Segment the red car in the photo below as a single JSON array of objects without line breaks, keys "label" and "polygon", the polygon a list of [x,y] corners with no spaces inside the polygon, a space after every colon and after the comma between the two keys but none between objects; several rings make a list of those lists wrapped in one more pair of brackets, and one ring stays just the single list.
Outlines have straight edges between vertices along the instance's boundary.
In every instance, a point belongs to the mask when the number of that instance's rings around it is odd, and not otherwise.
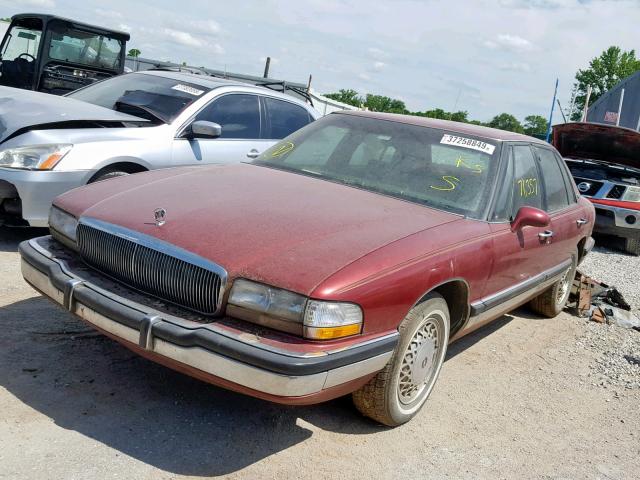
[{"label": "red car", "polygon": [[400,115],[343,112],[327,116],[295,133],[247,164],[170,169],[117,178],[68,192],[55,200],[50,217],[51,235],[21,243],[23,276],[31,285],[102,332],[145,357],[211,383],[271,401],[290,404],[310,404],[352,393],[356,407],[364,414],[390,427],[410,420],[423,406],[438,376],[449,343],[527,302],[543,316],[553,317],[564,308],[577,264],[592,247],[593,205],[579,195],[564,163],[552,146],[526,136],[471,125]]}]

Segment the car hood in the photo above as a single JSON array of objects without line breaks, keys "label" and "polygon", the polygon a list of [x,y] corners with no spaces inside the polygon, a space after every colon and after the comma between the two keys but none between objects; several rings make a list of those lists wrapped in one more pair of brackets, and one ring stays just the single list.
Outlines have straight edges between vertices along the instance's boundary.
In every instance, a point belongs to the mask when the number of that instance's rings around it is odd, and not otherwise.
[{"label": "car hood", "polygon": [[593,160],[640,169],[640,133],[627,128],[593,123],[569,123],[553,126],[553,144],[563,157],[568,158]]},{"label": "car hood", "polygon": [[[321,282],[335,272],[374,250],[419,231],[456,220],[461,217],[397,199],[311,177],[248,164],[159,170],[96,183],[67,193],[56,199],[55,204],[74,215],[94,218],[146,234],[199,255],[224,267],[231,277],[249,278],[308,295]],[[158,208],[166,209],[166,223],[159,228],[154,222],[154,211]]]},{"label": "car hood", "polygon": [[29,130],[38,130],[56,128],[81,128],[85,122],[86,126],[123,126],[123,122],[148,122],[146,120],[120,112],[67,97],[63,97],[37,92],[7,87],[0,87],[0,143]]}]

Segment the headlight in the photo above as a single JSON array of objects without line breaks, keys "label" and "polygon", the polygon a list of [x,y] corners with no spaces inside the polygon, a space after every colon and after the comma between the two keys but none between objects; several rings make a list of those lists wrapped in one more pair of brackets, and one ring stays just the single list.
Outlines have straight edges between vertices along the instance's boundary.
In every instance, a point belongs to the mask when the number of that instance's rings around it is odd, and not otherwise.
[{"label": "headlight", "polygon": [[35,170],[51,170],[71,149],[73,145],[65,144],[48,144],[46,145],[38,145],[12,148],[0,151],[0,167],[4,167]]},{"label": "headlight", "polygon": [[50,209],[49,221],[49,225],[55,237],[64,243],[68,244],[65,240],[69,241],[75,244],[76,240],[76,231],[78,220],[70,214],[54,206]]},{"label": "headlight", "polygon": [[234,282],[228,301],[227,313],[231,316],[291,333],[303,335],[307,338],[321,340],[335,339],[360,333],[362,325],[362,311],[357,305],[349,303],[316,301],[296,293],[243,279],[239,279]]},{"label": "headlight", "polygon": [[640,202],[640,187],[627,186],[621,198],[621,200],[625,201],[634,202]]}]

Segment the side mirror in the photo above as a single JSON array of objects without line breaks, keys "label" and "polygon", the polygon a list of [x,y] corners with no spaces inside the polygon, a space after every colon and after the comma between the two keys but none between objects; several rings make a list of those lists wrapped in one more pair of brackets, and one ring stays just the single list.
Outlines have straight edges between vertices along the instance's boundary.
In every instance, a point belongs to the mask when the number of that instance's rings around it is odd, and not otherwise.
[{"label": "side mirror", "polygon": [[184,138],[192,139],[193,138],[217,138],[221,136],[222,132],[222,128],[219,124],[212,122],[201,120],[199,120],[194,122],[186,128],[181,136]]},{"label": "side mirror", "polygon": [[523,206],[518,211],[515,217],[511,223],[511,231],[514,232],[526,226],[541,227],[547,227],[550,223],[550,216],[545,212],[536,208],[527,206]]}]

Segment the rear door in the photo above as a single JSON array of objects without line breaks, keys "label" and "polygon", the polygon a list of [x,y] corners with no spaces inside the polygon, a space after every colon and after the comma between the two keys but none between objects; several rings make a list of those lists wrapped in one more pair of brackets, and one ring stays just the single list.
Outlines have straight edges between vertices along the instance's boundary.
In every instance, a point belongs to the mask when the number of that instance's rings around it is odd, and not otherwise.
[{"label": "rear door", "polygon": [[544,191],[544,210],[551,216],[551,223],[548,229],[552,234],[549,240],[549,254],[553,255],[554,261],[559,264],[571,257],[575,251],[580,235],[580,231],[583,227],[582,220],[584,213],[578,204],[573,187],[559,156],[550,148],[534,145],[533,149],[535,153],[542,179]]},{"label": "rear door", "polygon": [[174,164],[238,163],[257,156],[262,151],[272,145],[275,141],[262,138],[263,120],[262,103],[259,95],[243,93],[229,93],[216,98],[199,111],[191,121],[203,120],[218,123],[222,128],[222,134],[219,138],[211,139],[192,139],[178,138],[174,139],[173,154]]}]

